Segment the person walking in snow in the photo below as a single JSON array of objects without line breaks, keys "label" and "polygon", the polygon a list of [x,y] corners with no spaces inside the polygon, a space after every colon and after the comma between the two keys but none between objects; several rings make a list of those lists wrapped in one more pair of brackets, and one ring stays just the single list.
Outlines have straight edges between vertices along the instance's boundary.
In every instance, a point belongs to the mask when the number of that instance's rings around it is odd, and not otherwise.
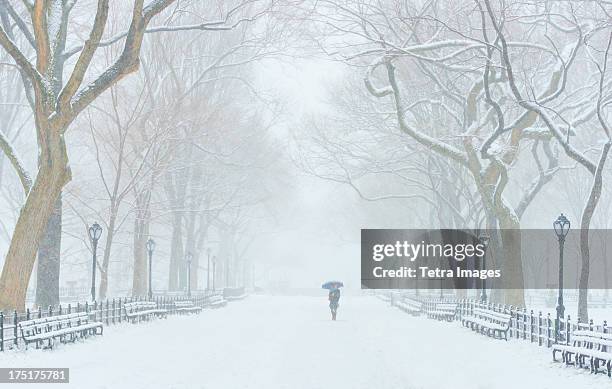
[{"label": "person walking in snow", "polygon": [[338,306],[339,308],[340,290],[338,289],[333,289],[329,291],[329,306],[331,311],[332,319],[332,320],[336,320],[336,317]]}]

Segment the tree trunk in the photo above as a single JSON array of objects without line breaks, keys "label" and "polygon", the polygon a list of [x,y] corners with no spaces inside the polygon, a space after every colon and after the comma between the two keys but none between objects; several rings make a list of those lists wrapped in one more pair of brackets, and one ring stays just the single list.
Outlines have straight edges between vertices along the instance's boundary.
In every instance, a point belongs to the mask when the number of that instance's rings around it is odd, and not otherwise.
[{"label": "tree trunk", "polygon": [[0,278],[0,309],[11,310],[23,310],[25,306],[26,293],[39,245],[49,219],[55,207],[55,203],[63,187],[70,179],[71,175],[68,166],[68,159],[63,138],[54,134],[45,134],[49,135],[43,140],[48,143],[40,157],[40,168],[35,181],[18,218]]},{"label": "tree trunk", "polygon": [[599,201],[601,195],[603,183],[602,176],[604,166],[610,149],[611,143],[607,142],[603,147],[599,162],[593,178],[593,184],[586,204],[581,217],[580,243],[581,259],[581,269],[579,283],[578,317],[581,322],[588,323],[588,287],[590,268],[589,233],[590,223]]},{"label": "tree trunk", "polygon": [[168,285],[169,291],[175,291],[179,290],[179,268],[184,258],[182,239],[182,212],[177,210],[173,211],[172,237],[170,258],[169,277],[169,283]]},{"label": "tree trunk", "polygon": [[133,269],[132,292],[132,296],[145,296],[148,292],[148,262],[146,246],[147,237],[149,236],[149,225],[148,216],[140,209],[140,207],[134,222],[133,254],[134,256]]},{"label": "tree trunk", "polygon": [[504,288],[505,294],[503,303],[515,306],[525,306],[524,291],[524,282],[522,264],[520,223],[517,217],[511,214],[510,210],[502,206],[497,209],[496,215],[499,222],[500,232],[502,246],[502,272],[505,283]]},{"label": "tree trunk", "polygon": [[112,244],[112,239],[113,233],[109,229],[108,237],[107,241],[105,245],[105,251],[103,257],[103,262],[100,268],[100,282],[98,292],[98,300],[102,301],[106,298],[108,291],[108,272],[110,252],[110,248]]},{"label": "tree trunk", "polygon": [[36,294],[36,305],[45,309],[50,306],[57,306],[60,302],[60,296],[59,292],[61,243],[62,221],[62,199],[60,193],[55,204],[53,212],[49,220],[42,240],[38,252]]},{"label": "tree trunk", "polygon": [[102,265],[100,268],[100,282],[98,294],[100,302],[107,298],[108,288],[109,269],[111,250],[113,241],[118,210],[117,205],[113,200],[111,203],[111,212],[106,239],[104,252],[103,257]]},{"label": "tree trunk", "polygon": [[193,207],[192,210],[188,213],[186,230],[186,244],[185,242],[186,252],[192,253],[191,267],[189,275],[191,290],[197,290],[198,276],[199,256],[199,252],[196,248],[195,231],[197,215]]}]

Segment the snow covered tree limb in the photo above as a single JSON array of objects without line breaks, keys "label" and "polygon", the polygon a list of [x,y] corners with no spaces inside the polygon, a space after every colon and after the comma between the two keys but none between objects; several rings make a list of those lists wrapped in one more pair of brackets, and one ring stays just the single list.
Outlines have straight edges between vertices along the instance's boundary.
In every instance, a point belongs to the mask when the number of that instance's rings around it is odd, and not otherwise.
[{"label": "snow covered tree limb", "polygon": [[33,84],[37,86],[42,91],[46,91],[42,76],[30,61],[25,56],[8,35],[2,26],[0,26],[0,44],[13,59],[20,68],[27,76]]},{"label": "snow covered tree limb", "polygon": [[31,177],[27,171],[21,159],[18,155],[16,151],[12,146],[10,142],[3,133],[0,129],[0,150],[2,150],[4,154],[10,162],[20,181],[26,195],[29,192],[32,185],[32,181]]},{"label": "snow covered tree limb", "polygon": [[381,57],[369,66],[367,71],[364,77],[364,83],[367,89],[373,96],[378,97],[383,97],[389,95],[393,93],[393,89],[389,86],[379,88],[374,85],[372,79],[372,75],[376,68],[384,64],[385,58]]},{"label": "snow covered tree limb", "polygon": [[90,84],[76,94],[72,100],[68,111],[70,116],[66,117],[60,117],[56,120],[65,121],[71,121],[86,107],[100,95],[123,77],[137,69],[139,65],[139,55],[146,25],[151,19],[154,16],[172,3],[172,1],[159,1],[154,3],[158,5],[144,12],[144,0],[135,0],[134,5],[131,22],[125,41],[123,50],[118,59]]},{"label": "snow covered tree limb", "polygon": [[501,46],[501,57],[507,73],[509,87],[519,104],[527,109],[537,113],[547,126],[553,135],[561,145],[569,156],[585,167],[591,174],[595,174],[596,165],[584,155],[570,144],[564,137],[563,131],[559,129],[545,109],[538,104],[529,101],[523,98],[518,88],[515,78],[511,61],[509,55],[508,48],[505,37],[497,22],[489,0],[484,0],[487,11],[500,42]]},{"label": "snow covered tree limb", "polygon": [[466,155],[454,147],[438,140],[415,129],[409,124],[405,114],[405,110],[403,104],[400,89],[396,77],[394,64],[387,60],[386,65],[388,79],[393,92],[396,111],[400,127],[401,130],[409,135],[420,143],[445,156],[450,158],[463,165],[467,165],[468,163]]},{"label": "snow covered tree limb", "polygon": [[59,95],[57,104],[60,111],[67,107],[70,99],[74,96],[81,84],[98,45],[102,37],[108,17],[109,4],[109,0],[99,0],[92,30],[80,54],[73,71]]},{"label": "snow covered tree limb", "polygon": [[25,37],[32,48],[35,48],[35,42],[34,38],[27,25],[23,19],[16,11],[13,7],[8,0],[0,0],[0,9],[5,12],[12,18],[19,29]]},{"label": "snow covered tree limb", "polygon": [[[241,9],[254,0],[248,0],[240,3],[235,7],[228,11],[223,19],[194,24],[171,26],[160,26],[150,27],[145,29],[145,34],[165,32],[196,31],[226,31],[234,29],[242,24],[252,22],[263,16],[276,2],[272,1],[270,6],[248,17],[244,17],[230,23],[230,18]],[[162,0],[153,2],[145,8],[145,20],[149,20],[171,4],[177,0]],[[129,31],[124,31],[107,39],[99,41],[96,46],[99,48],[109,46],[122,40],[128,35]],[[63,58],[67,59],[78,53],[84,49],[84,45],[76,45],[64,51]]]}]

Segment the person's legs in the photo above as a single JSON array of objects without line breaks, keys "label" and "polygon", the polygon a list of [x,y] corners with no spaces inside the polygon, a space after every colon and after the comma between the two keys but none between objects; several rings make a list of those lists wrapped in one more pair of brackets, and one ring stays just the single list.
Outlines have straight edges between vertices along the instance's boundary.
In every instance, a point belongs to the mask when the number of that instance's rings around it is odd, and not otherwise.
[{"label": "person's legs", "polygon": [[338,304],[336,303],[331,303],[330,306],[331,311],[332,315],[332,320],[336,320],[336,316],[338,307]]}]

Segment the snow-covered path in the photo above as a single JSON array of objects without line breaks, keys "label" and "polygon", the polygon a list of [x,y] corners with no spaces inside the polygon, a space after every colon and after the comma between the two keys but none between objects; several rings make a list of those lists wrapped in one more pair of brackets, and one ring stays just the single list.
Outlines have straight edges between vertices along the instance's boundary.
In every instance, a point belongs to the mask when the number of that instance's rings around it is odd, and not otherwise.
[{"label": "snow-covered path", "polygon": [[326,298],[252,296],[245,300],[229,304],[227,308],[203,312],[200,316],[176,317],[136,326],[129,324],[105,328],[105,336],[48,351],[8,352],[0,355],[0,367],[70,367],[70,384],[57,384],[50,387],[93,389],[98,388],[201,388],[210,389],[255,388],[310,388],[358,389],[413,388],[435,389],[552,388],[612,388],[612,379],[552,363],[549,350],[521,342],[492,340],[472,333],[456,323],[444,323],[409,316],[372,297],[342,297],[338,322],[329,321]]}]

